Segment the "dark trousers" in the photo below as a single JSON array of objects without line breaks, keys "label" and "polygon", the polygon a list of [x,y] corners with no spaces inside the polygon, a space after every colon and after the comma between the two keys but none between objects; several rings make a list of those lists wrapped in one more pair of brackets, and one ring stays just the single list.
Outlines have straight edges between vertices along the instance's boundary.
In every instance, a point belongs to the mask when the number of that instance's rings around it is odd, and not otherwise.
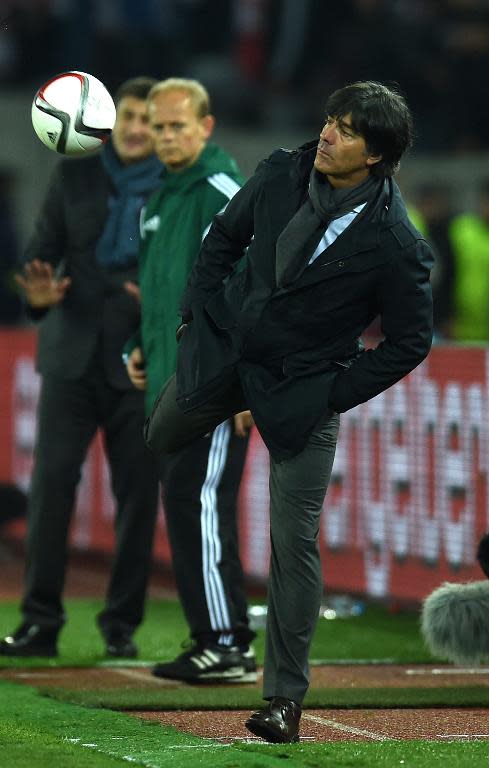
[{"label": "dark trousers", "polygon": [[[263,694],[266,699],[282,695],[301,704],[309,684],[308,655],[318,616],[322,590],[322,578],[318,542],[320,514],[331,474],[339,426],[339,416],[329,411],[318,424],[304,449],[292,459],[278,462],[271,458],[270,473],[270,506],[271,556],[268,589],[268,610]],[[238,379],[216,399],[189,413],[183,413],[176,403],[175,377],[169,381],[155,404],[153,412],[145,427],[146,438],[152,450],[158,453],[170,453],[181,448],[187,440],[206,432],[234,412],[245,408]]]},{"label": "dark trousers", "polygon": [[162,472],[163,499],[174,572],[180,600],[193,638],[204,643],[209,641],[230,644],[247,645],[254,636],[248,625],[244,577],[239,555],[237,519],[237,498],[246,456],[248,437],[237,437],[232,420],[228,420],[209,433],[161,460]]},{"label": "dark trousers", "polygon": [[116,500],[115,539],[113,561],[104,609],[97,620],[104,633],[112,628],[134,630],[142,620],[149,572],[157,508],[158,482],[156,463],[144,444],[142,435],[144,419],[144,394],[135,390],[118,391],[107,383],[101,366],[95,365],[81,380],[71,381],[45,376],[42,383],[38,412],[35,460],[29,499],[26,576],[22,610],[25,620],[46,627],[60,628],[65,621],[62,599],[67,561],[68,533],[83,462],[98,427],[103,429],[104,445],[110,468],[112,489]]}]

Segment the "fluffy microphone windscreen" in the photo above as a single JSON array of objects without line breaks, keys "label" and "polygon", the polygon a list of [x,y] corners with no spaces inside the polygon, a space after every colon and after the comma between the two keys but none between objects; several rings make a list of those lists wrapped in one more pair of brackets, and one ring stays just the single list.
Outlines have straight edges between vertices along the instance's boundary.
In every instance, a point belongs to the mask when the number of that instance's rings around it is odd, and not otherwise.
[{"label": "fluffy microphone windscreen", "polygon": [[458,664],[477,665],[489,661],[489,580],[461,584],[446,583],[437,588],[425,599],[422,610],[421,630],[427,646],[433,654],[447,659]]}]

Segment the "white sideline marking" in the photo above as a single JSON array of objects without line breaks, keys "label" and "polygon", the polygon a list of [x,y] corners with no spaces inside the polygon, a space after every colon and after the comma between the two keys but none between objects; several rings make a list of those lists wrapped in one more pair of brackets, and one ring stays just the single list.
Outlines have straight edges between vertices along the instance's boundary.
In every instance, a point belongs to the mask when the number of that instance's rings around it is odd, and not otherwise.
[{"label": "white sideline marking", "polygon": [[440,668],[424,669],[409,669],[405,670],[405,675],[456,675],[460,674],[479,675],[485,675],[489,674],[489,668],[475,668],[471,667],[465,668],[459,667],[461,668],[450,668],[444,669]]},{"label": "white sideline marking", "polygon": [[179,681],[170,680],[157,678],[153,676],[145,674],[136,670],[123,668],[113,668],[115,673],[131,679],[153,684],[160,687],[164,684],[165,687],[179,685]]},{"label": "white sideline marking", "polygon": [[[229,748],[233,744],[222,743],[218,743],[217,739],[212,739],[209,743],[186,745],[167,745],[164,749],[173,750],[183,750],[221,748]],[[131,762],[137,762],[142,759],[128,755],[120,756],[114,753],[98,747],[94,744],[86,744],[84,743],[79,746],[95,749],[98,753],[116,757],[123,760]],[[285,746],[282,744],[274,744],[263,741],[257,737],[253,738],[244,738],[236,736],[237,737],[228,737],[233,740],[243,743],[259,743],[264,746],[268,746],[272,748]],[[72,743],[80,743],[81,739],[77,738],[70,738],[65,740]],[[148,763],[143,760],[140,764],[150,767],[154,765],[152,763]],[[301,741],[315,741],[312,737],[301,738]]]},{"label": "white sideline marking", "polygon": [[231,746],[230,744],[210,743],[209,744],[193,745],[170,745],[165,747],[165,749],[202,749],[220,747],[224,748]]},{"label": "white sideline marking", "polygon": [[326,725],[340,731],[343,731],[354,735],[365,736],[373,740],[382,741],[388,740],[388,738],[380,734],[354,727],[345,725],[336,721],[336,720],[324,718],[308,714],[302,714],[303,719],[311,720],[320,724]]},{"label": "white sideline marking", "polygon": [[[120,755],[103,747],[99,747],[98,745],[89,743],[81,743],[81,738],[66,738],[62,740],[71,743],[77,743],[79,746],[90,749],[102,755],[116,758],[120,760],[138,764],[147,768],[159,768],[159,764],[152,763],[140,756],[136,757],[131,755]],[[226,745],[213,745],[216,746],[228,746]]]}]

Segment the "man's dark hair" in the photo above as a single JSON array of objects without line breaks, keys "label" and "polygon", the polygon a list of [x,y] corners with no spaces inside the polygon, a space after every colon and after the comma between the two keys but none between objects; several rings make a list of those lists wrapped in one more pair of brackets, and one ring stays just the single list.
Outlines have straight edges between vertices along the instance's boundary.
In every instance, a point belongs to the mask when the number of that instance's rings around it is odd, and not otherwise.
[{"label": "man's dark hair", "polygon": [[410,110],[403,96],[393,88],[374,81],[352,83],[336,91],[329,97],[326,107],[328,116],[335,118],[343,118],[350,113],[353,130],[364,138],[369,154],[382,155],[382,160],[371,167],[371,173],[377,177],[392,176],[398,169],[402,155],[411,146],[413,139],[413,122]]},{"label": "man's dark hair", "polygon": [[146,100],[148,94],[151,89],[158,81],[156,78],[141,76],[126,80],[117,88],[113,96],[116,107],[122,99],[127,96],[142,100]]}]

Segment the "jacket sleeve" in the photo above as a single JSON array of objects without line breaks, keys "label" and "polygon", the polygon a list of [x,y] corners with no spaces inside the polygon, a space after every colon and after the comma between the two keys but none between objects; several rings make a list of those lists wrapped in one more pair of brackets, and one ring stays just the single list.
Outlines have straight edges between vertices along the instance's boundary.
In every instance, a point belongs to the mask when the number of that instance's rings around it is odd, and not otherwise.
[{"label": "jacket sleeve", "polygon": [[[63,189],[63,171],[64,163],[60,162],[54,169],[35,224],[33,232],[28,242],[20,261],[21,266],[36,259],[51,263],[59,275],[63,274],[64,266],[63,257],[64,253],[66,228],[64,218]],[[41,309],[31,307],[24,299],[24,305],[27,316],[34,322],[40,321],[49,312],[49,308]]]},{"label": "jacket sleeve", "polygon": [[22,259],[24,264],[35,259],[50,262],[54,267],[58,266],[63,258],[66,238],[66,229],[64,215],[64,200],[63,169],[65,165],[62,161],[53,171],[33,232],[29,240]]},{"label": "jacket sleeve", "polygon": [[196,302],[203,302],[207,296],[213,293],[232,272],[236,264],[242,257],[253,236],[254,224],[254,206],[256,197],[261,186],[260,166],[254,175],[231,199],[223,212],[216,215],[208,233],[204,239],[199,255],[189,277],[181,302],[181,312],[184,319],[191,316],[191,305]]},{"label": "jacket sleeve", "polygon": [[385,338],[376,348],[363,352],[350,367],[336,377],[330,393],[329,404],[336,412],[344,412],[384,391],[411,371],[425,358],[431,348],[433,328],[432,298],[429,274],[434,261],[431,249],[424,240],[418,240],[415,244],[405,249],[392,262],[378,288],[378,302],[382,333]]}]

